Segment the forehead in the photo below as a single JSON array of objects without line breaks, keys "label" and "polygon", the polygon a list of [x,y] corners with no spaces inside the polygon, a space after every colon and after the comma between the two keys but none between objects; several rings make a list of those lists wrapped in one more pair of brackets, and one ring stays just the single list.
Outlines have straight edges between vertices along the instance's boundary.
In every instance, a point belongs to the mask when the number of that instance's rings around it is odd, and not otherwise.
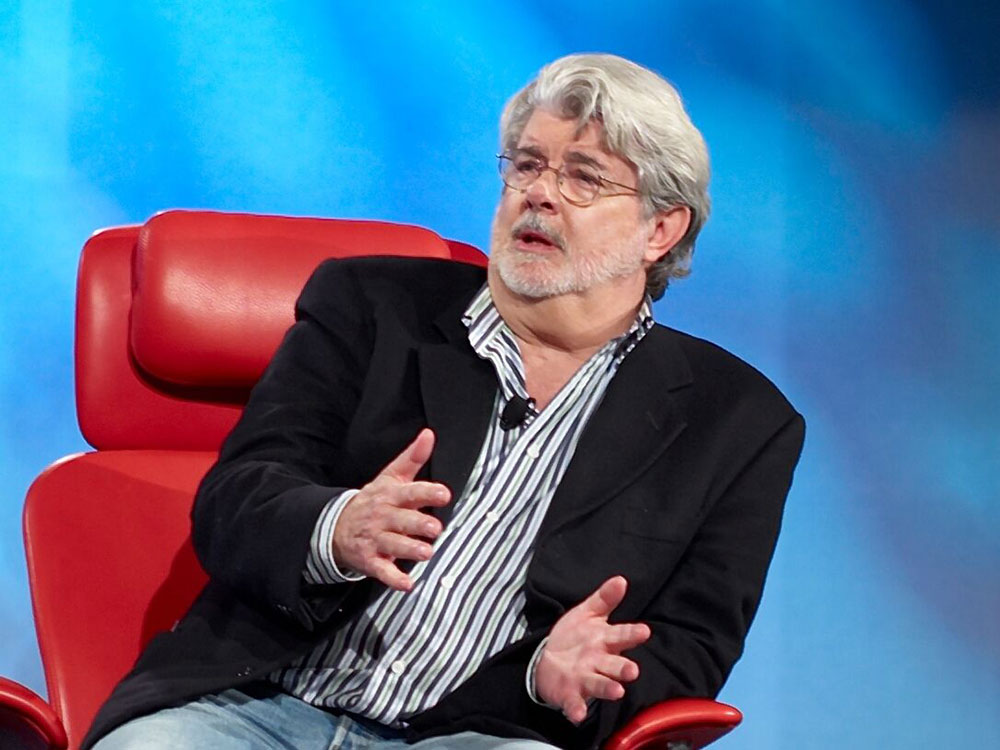
[{"label": "forehead", "polygon": [[559,160],[569,153],[576,151],[595,157],[600,157],[600,161],[610,167],[619,167],[628,169],[632,166],[619,156],[610,152],[604,142],[603,126],[591,119],[581,131],[578,121],[574,118],[564,118],[543,109],[536,109],[529,118],[518,141],[519,148],[532,147],[541,152],[550,162]]}]

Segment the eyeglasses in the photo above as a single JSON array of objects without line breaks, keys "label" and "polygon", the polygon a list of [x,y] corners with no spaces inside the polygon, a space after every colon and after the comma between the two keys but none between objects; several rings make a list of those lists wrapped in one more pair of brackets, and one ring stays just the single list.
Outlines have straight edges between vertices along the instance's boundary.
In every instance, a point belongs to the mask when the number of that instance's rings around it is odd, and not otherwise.
[{"label": "eyeglasses", "polygon": [[[575,163],[565,164],[559,169],[552,167],[544,159],[527,152],[515,150],[498,155],[498,166],[501,179],[506,186],[523,193],[546,171],[553,171],[556,175],[559,192],[566,201],[574,205],[582,207],[588,206],[599,198],[626,195],[640,195],[638,189],[606,179],[590,165],[583,163]],[[618,192],[611,189],[618,188]]]}]

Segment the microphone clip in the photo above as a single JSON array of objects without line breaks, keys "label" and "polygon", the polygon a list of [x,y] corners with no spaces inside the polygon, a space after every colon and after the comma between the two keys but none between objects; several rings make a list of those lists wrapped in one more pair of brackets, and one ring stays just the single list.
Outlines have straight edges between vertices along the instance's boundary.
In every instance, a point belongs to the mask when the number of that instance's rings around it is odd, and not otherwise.
[{"label": "microphone clip", "polygon": [[500,426],[504,431],[508,431],[513,428],[524,424],[527,419],[530,409],[532,411],[536,400],[532,398],[526,399],[518,395],[514,395],[507,403],[503,409],[500,416]]}]

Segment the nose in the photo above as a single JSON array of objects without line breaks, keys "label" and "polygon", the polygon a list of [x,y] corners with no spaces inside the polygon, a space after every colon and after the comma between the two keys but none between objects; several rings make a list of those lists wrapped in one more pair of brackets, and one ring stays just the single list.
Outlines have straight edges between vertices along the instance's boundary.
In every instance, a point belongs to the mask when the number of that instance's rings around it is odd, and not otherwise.
[{"label": "nose", "polygon": [[526,206],[536,211],[544,211],[551,212],[556,210],[559,195],[558,178],[557,172],[550,167],[542,172],[525,190],[523,194]]}]

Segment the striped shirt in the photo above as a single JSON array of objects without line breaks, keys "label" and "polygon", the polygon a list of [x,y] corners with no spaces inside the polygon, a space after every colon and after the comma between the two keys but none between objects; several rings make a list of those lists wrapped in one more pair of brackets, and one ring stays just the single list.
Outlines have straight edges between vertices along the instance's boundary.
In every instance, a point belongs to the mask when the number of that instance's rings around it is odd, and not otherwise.
[{"label": "striped shirt", "polygon": [[[463,315],[473,351],[494,365],[499,380],[493,418],[467,484],[456,502],[451,520],[435,541],[432,559],[416,563],[409,574],[415,585],[409,593],[386,589],[353,620],[292,665],[270,676],[282,689],[316,706],[353,713],[392,727],[404,728],[408,718],[429,708],[473,674],[486,659],[526,634],[523,588],[537,533],[550,501],[572,457],[579,438],[623,359],[653,325],[650,300],[647,296],[628,332],[610,341],[584,363],[541,413],[530,409],[524,422],[506,431],[500,427],[500,413],[513,397],[527,398],[523,365],[516,339],[494,306],[487,285],[482,288]],[[332,559],[331,538],[337,516],[356,491],[334,497],[318,519],[304,576],[308,582],[336,583],[356,578],[338,571]]]}]

